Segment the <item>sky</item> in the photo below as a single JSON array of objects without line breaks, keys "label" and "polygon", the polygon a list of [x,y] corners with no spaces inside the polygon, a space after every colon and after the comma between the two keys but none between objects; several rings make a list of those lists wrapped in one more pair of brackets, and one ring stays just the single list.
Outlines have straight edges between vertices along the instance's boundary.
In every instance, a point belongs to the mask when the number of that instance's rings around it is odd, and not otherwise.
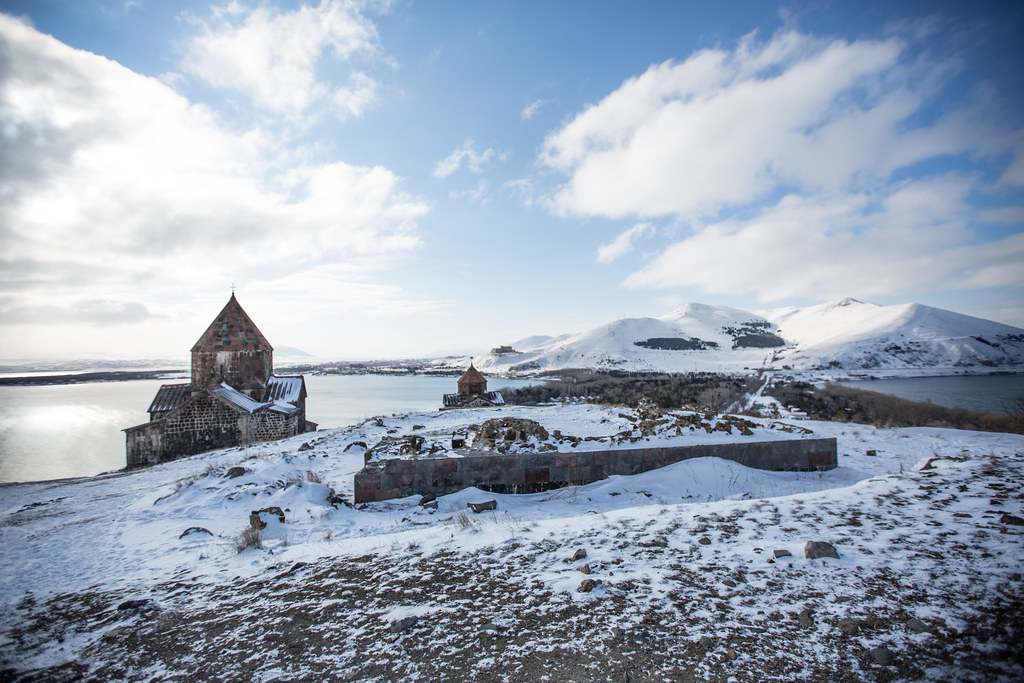
[{"label": "sky", "polygon": [[273,345],[295,347],[322,358],[395,358],[483,352],[524,337],[579,332],[620,318],[662,315],[689,301],[764,311],[849,297],[885,305],[915,301],[1024,328],[1024,4],[994,2],[700,2],[333,0],[294,1],[0,0],[0,359],[183,358],[233,292]]}]

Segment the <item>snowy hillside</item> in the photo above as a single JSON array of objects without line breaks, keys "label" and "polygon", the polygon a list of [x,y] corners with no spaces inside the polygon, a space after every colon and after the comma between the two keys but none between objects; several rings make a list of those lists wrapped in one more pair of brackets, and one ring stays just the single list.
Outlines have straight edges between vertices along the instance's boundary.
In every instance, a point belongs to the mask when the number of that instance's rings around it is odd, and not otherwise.
[{"label": "snowy hillside", "polygon": [[[139,471],[83,479],[0,486],[0,680],[117,680],[634,680],[704,680],[1019,680],[1024,671],[1019,655],[1024,525],[1024,436],[935,429],[877,429],[860,425],[756,419],[753,439],[778,438],[787,429],[838,439],[839,468],[826,472],[766,472],[711,458],[685,461],[660,470],[537,494],[501,495],[471,489],[439,498],[437,509],[420,506],[418,496],[354,508],[346,505],[365,450],[387,437],[453,433],[496,415],[528,418],[564,435],[604,437],[628,429],[632,419],[625,409],[581,405],[446,412],[394,417],[268,444],[217,451]],[[263,514],[262,548],[238,549],[252,511],[280,509]],[[646,437],[652,445],[723,437],[699,430]],[[831,543],[839,557],[809,558],[808,542]],[[494,499],[498,509],[474,515],[466,504]]]},{"label": "snowy hillside", "polygon": [[757,312],[691,303],[659,318],[622,319],[582,333],[552,337],[530,337],[511,345],[516,353],[493,354],[472,359],[478,368],[501,374],[524,374],[569,368],[644,370],[672,372],[708,371],[735,372],[764,368],[816,377],[982,374],[994,371],[1024,372],[1024,329],[918,304],[883,306],[847,299],[801,309],[793,308]]}]

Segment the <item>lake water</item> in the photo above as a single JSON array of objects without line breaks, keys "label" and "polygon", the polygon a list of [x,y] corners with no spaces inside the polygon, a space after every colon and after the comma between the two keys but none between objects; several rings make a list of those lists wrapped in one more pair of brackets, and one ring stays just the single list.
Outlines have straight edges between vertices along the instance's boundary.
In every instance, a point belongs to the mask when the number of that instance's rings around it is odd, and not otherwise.
[{"label": "lake water", "polygon": [[[27,386],[0,386],[0,482],[31,481],[91,475],[123,468],[125,464],[125,437],[121,429],[148,421],[147,409],[163,380],[138,380],[121,382]],[[325,428],[352,425],[374,416],[431,411],[440,408],[442,394],[455,391],[456,378],[412,375],[307,375],[307,418]],[[493,378],[488,380],[488,390],[527,386],[537,381]]]},{"label": "lake water", "polygon": [[959,407],[969,410],[1005,414],[1020,411],[1022,406],[1018,401],[1024,401],[1024,375],[987,375],[982,376],[925,377],[848,381],[838,383],[847,386],[882,393],[920,402],[928,402],[947,407]]}]

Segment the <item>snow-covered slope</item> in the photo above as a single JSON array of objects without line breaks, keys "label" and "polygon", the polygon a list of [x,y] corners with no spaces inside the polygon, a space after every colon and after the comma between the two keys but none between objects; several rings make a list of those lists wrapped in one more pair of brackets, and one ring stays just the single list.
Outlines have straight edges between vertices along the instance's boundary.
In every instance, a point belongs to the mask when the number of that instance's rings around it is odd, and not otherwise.
[{"label": "snow-covered slope", "polygon": [[[769,439],[788,426],[838,440],[839,468],[823,472],[768,472],[713,458],[694,459],[646,473],[529,495],[495,494],[472,488],[438,498],[436,509],[420,506],[418,496],[352,508],[353,474],[363,465],[364,449],[388,437],[447,435],[489,417],[527,418],[574,436],[610,435],[632,424],[619,407],[569,405],[438,412],[370,420],[361,425],[252,446],[216,451],[138,471],[73,480],[0,485],[0,680],[495,680],[680,680],[680,671],[697,680],[1022,680],[1018,641],[1024,502],[1015,494],[1024,482],[1024,436],[939,429],[878,429],[862,425],[750,418],[757,424],[751,437],[669,429],[642,441],[647,445],[700,443],[719,438]],[[262,548],[240,550],[252,511],[263,510]],[[812,558],[806,550],[812,540],[831,543],[839,557]],[[473,515],[466,504],[495,499],[497,509]]]},{"label": "snow-covered slope", "polygon": [[581,333],[553,337],[529,337],[512,345],[516,352],[474,358],[476,367],[496,373],[518,374],[573,368],[640,370],[683,372],[702,370],[732,372],[762,368],[791,371],[807,375],[856,376],[932,375],[1024,371],[1024,329],[914,303],[886,306],[846,299],[806,308],[789,308],[758,312],[692,303],[657,318],[625,318]]}]

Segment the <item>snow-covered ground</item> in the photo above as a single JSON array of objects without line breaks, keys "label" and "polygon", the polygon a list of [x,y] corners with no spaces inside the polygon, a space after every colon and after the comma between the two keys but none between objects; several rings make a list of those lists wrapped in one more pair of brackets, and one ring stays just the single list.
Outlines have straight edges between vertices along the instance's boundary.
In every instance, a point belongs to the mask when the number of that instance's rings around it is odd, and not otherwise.
[{"label": "snow-covered ground", "polygon": [[[0,486],[0,679],[35,671],[41,678],[287,680],[307,678],[353,680],[714,680],[870,679],[1019,680],[1024,530],[1012,522],[1024,516],[1024,436],[937,429],[877,429],[864,425],[760,419],[751,440],[778,437],[786,424],[838,440],[839,468],[823,473],[766,472],[711,458],[686,461],[656,471],[537,494],[501,495],[470,489],[439,498],[437,510],[419,506],[417,497],[353,508],[346,504],[365,449],[386,437],[450,433],[499,415],[532,419],[564,435],[609,437],[633,424],[624,409],[567,405],[407,415],[267,444],[217,451],[139,471],[83,479]],[[263,512],[262,548],[237,548],[252,511],[280,507],[286,521]],[[724,438],[699,430],[642,439],[629,447]],[[837,548],[839,558],[806,559],[807,541],[825,541]],[[466,504],[494,499],[498,509],[474,515]]]}]

